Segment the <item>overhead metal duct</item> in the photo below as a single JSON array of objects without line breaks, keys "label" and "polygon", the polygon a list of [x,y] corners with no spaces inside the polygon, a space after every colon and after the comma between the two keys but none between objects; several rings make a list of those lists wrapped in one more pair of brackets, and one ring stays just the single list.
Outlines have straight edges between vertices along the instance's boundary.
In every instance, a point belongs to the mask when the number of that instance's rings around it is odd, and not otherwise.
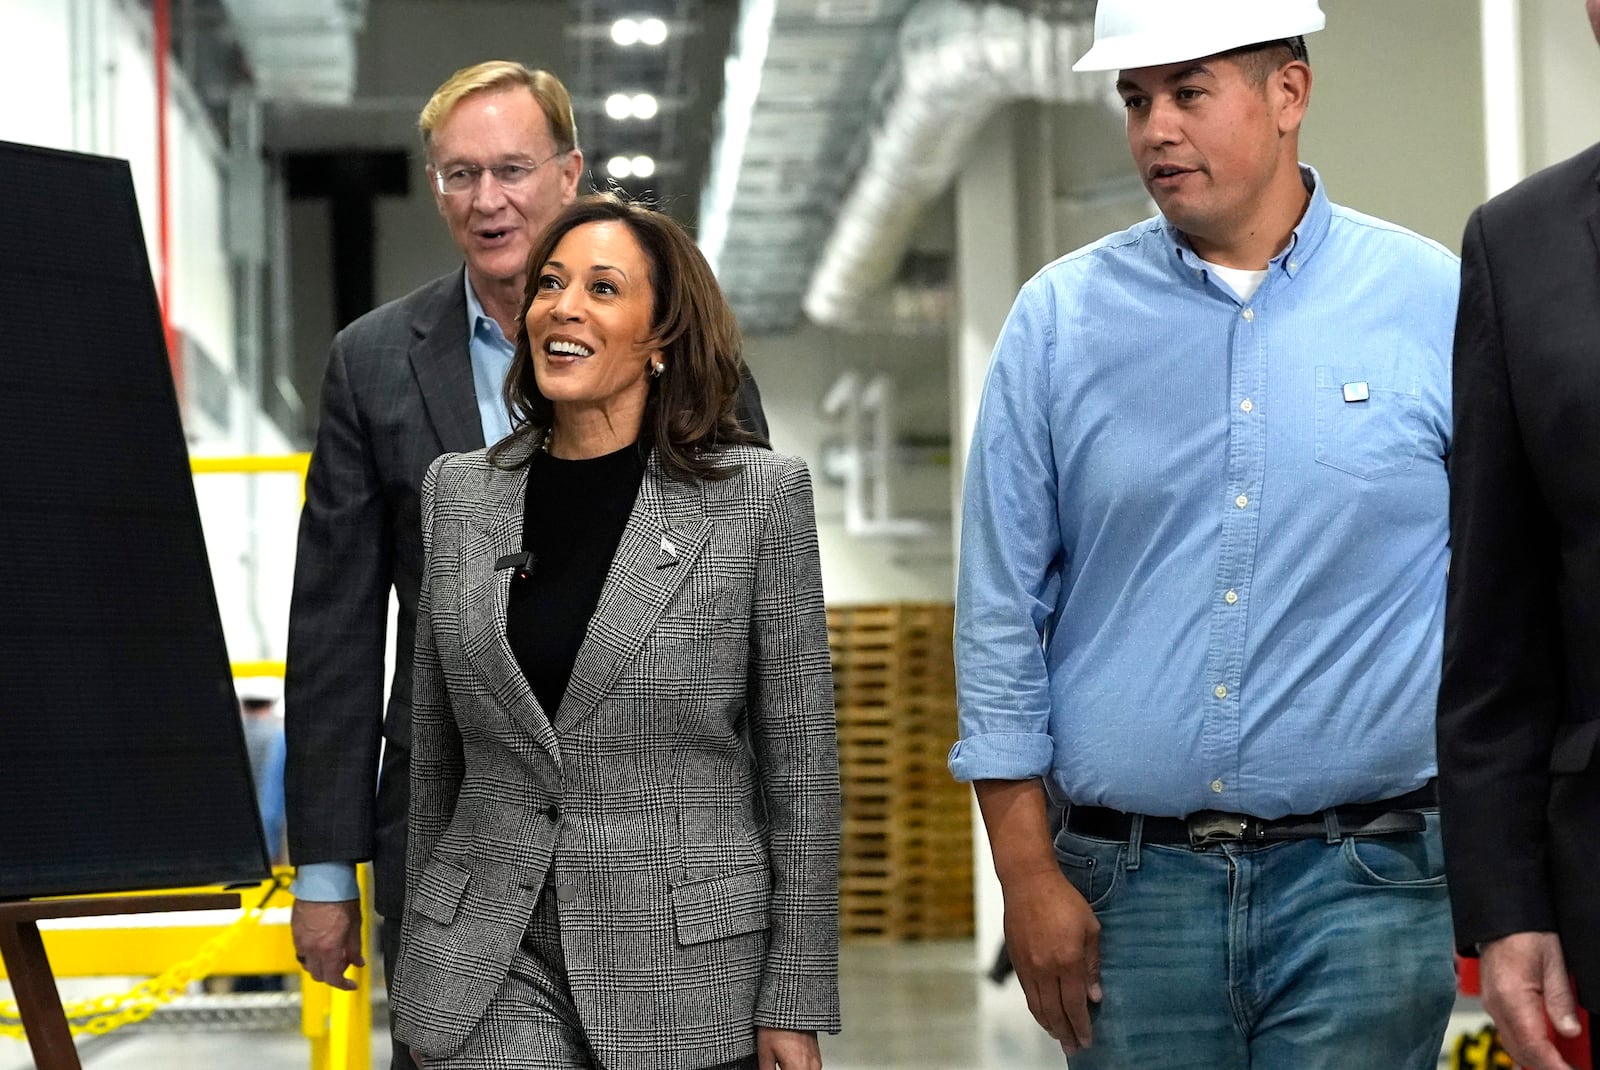
[{"label": "overhead metal duct", "polygon": [[348,105],[353,95],[356,77],[356,36],[364,24],[366,0],[221,0],[238,32],[240,45],[249,61],[263,100],[322,105]]},{"label": "overhead metal duct", "polygon": [[803,309],[817,323],[847,327],[864,319],[865,306],[889,286],[911,233],[924,208],[951,183],[981,125],[1006,103],[1023,98],[1060,103],[1115,102],[1111,74],[1073,74],[1070,64],[1090,46],[1092,36],[1091,5],[1068,5],[1069,17],[1050,19],[1039,12],[999,3],[974,4],[953,0],[924,0],[907,14],[899,32],[898,80],[877,123],[866,158],[844,200],[811,275]]}]

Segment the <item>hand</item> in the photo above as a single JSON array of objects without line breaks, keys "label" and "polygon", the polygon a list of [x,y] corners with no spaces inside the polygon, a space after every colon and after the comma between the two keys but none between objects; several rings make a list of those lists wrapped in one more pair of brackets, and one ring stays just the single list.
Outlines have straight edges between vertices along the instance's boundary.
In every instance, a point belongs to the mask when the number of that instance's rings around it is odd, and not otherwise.
[{"label": "hand", "polygon": [[1059,871],[1049,868],[1003,885],[1004,931],[1013,966],[1035,1020],[1059,1043],[1067,1057],[1091,1045],[1093,1038],[1088,1003],[1101,1001],[1099,937],[1101,926],[1085,899]]},{"label": "hand", "polygon": [[361,943],[361,908],[359,900],[321,902],[297,899],[292,907],[291,930],[297,958],[313,979],[343,990],[354,990],[357,984],[343,976],[349,966],[365,966]]},{"label": "hand", "polygon": [[1547,1019],[1563,1037],[1576,1037],[1582,1031],[1558,936],[1550,932],[1520,932],[1492,941],[1482,947],[1480,968],[1484,1005],[1499,1030],[1501,1042],[1510,1056],[1525,1070],[1573,1070],[1548,1038]]},{"label": "hand", "polygon": [[814,1031],[795,1031],[763,1027],[757,1027],[758,1061],[759,1070],[821,1070],[822,1062],[817,1036]]}]

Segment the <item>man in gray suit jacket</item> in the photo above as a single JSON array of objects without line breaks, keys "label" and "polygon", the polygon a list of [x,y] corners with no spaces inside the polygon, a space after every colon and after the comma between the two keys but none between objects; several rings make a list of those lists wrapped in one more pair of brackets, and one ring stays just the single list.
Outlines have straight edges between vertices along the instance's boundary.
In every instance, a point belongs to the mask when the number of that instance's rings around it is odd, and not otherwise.
[{"label": "man in gray suit jacket", "polygon": [[[554,75],[495,60],[459,71],[437,90],[418,118],[437,206],[465,260],[465,266],[357,319],[335,337],[323,386],[322,410],[301,519],[291,612],[286,685],[287,799],[290,856],[297,869],[293,930],[297,953],[313,978],[347,989],[346,968],[363,964],[355,864],[373,859],[386,967],[392,964],[403,905],[413,640],[422,555],[418,494],[425,469],[440,453],[478,449],[510,431],[500,388],[514,348],[529,250],[550,219],[575,196],[583,166],[567,92]],[[398,601],[394,675],[385,714],[383,696],[387,609],[391,587]],[[746,426],[766,437],[759,397],[747,377],[739,411]],[[412,1066],[403,1047],[395,1046],[394,1067]]]}]

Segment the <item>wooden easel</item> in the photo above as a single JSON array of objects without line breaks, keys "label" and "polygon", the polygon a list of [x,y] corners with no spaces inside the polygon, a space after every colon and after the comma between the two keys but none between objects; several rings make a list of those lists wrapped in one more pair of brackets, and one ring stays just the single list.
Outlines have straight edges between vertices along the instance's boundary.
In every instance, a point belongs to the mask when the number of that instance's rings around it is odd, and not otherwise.
[{"label": "wooden easel", "polygon": [[82,1070],[37,923],[45,919],[213,909],[230,909],[240,907],[239,893],[202,893],[141,895],[0,902],[0,952],[11,982],[37,1070]]}]

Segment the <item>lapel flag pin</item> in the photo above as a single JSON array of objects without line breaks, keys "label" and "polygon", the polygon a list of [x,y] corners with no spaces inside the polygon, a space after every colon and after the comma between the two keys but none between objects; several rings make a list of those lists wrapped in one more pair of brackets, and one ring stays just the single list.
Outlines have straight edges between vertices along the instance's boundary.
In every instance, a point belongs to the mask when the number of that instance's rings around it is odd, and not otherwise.
[{"label": "lapel flag pin", "polygon": [[678,550],[668,535],[663,534],[660,545],[660,554],[656,564],[656,568],[666,568],[678,563]]},{"label": "lapel flag pin", "polygon": [[1364,402],[1369,400],[1370,395],[1368,382],[1363,381],[1343,383],[1343,398],[1346,403]]}]

